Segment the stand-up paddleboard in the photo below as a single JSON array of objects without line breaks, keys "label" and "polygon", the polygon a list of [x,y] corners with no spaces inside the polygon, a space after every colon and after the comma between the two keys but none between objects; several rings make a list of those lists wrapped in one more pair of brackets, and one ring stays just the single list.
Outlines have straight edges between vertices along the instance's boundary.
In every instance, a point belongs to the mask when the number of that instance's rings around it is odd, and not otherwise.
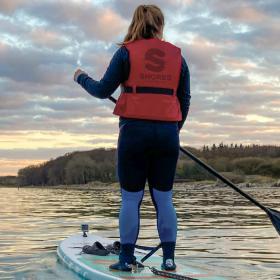
[{"label": "stand-up paddleboard", "polygon": [[[102,280],[115,279],[113,280],[126,279],[144,280],[147,279],[172,279],[153,274],[151,270],[145,266],[153,267],[159,270],[161,270],[162,257],[155,254],[153,255],[144,262],[145,268],[136,268],[131,272],[124,272],[112,270],[109,269],[109,265],[118,262],[118,256],[114,254],[110,254],[106,256],[99,256],[82,253],[82,247],[86,245],[91,245],[95,242],[98,241],[105,246],[114,243],[110,239],[90,234],[83,233],[74,235],[67,238],[60,243],[57,249],[58,258],[68,267],[84,278],[91,280]],[[176,261],[177,268],[174,273],[195,279],[204,280],[225,280],[224,278],[215,276],[204,272],[180,262]],[[138,262],[148,253],[146,251],[135,249],[135,255]]]}]

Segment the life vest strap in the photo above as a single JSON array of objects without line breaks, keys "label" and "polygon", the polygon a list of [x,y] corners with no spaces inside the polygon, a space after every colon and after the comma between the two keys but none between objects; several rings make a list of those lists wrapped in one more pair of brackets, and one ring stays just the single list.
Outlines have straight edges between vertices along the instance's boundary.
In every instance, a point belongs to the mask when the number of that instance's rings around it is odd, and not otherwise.
[{"label": "life vest strap", "polygon": [[[136,86],[136,93],[143,93],[156,94],[173,95],[174,91],[172,88],[168,88],[152,87],[144,87]],[[133,87],[129,86],[127,86],[123,88],[123,92],[126,93],[133,93]]]}]

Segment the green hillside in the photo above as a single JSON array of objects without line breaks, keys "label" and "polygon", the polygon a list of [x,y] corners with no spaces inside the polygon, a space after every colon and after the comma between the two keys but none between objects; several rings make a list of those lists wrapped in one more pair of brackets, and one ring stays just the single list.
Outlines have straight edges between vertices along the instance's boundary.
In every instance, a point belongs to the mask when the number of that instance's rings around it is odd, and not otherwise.
[{"label": "green hillside", "polygon": [[[39,165],[28,166],[18,171],[18,182],[20,186],[33,185],[44,185],[85,184],[92,181],[111,182],[117,181],[116,174],[116,149],[95,149],[88,151],[68,153]],[[221,144],[208,147],[207,145],[200,149],[185,147],[198,157],[206,162],[218,171],[232,176],[236,176],[242,180],[243,176],[248,175],[261,175],[276,178],[280,178],[280,147],[267,145],[267,146],[252,145],[248,146],[240,145],[225,145]],[[181,154],[178,163],[177,168],[176,179],[195,180],[214,180],[213,176],[209,174],[194,162]]]}]

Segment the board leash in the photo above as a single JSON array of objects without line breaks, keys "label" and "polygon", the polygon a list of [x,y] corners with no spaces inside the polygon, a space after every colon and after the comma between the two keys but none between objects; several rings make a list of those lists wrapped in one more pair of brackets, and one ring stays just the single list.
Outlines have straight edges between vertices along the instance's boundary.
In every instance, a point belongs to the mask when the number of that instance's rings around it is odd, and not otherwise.
[{"label": "board leash", "polygon": [[152,273],[156,275],[165,277],[173,279],[184,280],[199,280],[191,277],[190,277],[178,274],[165,271],[159,270],[154,267],[146,266],[147,265],[143,266],[149,268]]},{"label": "board leash", "polygon": [[150,252],[144,256],[141,260],[141,264],[142,263],[150,257],[159,249],[163,246],[162,245],[161,243],[155,247],[151,247],[145,246],[135,245],[135,248],[145,250],[150,250]]},{"label": "board leash", "polygon": [[168,272],[156,269],[155,267],[152,267],[144,265],[143,262],[146,260],[155,253],[158,249],[162,247],[162,246],[161,242],[159,245],[153,248],[154,247],[148,247],[136,245],[136,248],[146,250],[151,250],[148,254],[143,257],[140,262],[143,266],[149,268],[152,273],[159,276],[162,276],[173,279],[186,280],[197,280],[197,279],[186,276]]}]

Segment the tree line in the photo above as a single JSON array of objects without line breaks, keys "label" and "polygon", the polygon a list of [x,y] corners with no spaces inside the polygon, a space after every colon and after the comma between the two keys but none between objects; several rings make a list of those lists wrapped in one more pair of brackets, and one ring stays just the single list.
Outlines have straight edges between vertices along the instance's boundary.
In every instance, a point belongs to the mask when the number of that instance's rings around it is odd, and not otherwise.
[{"label": "tree line", "polygon": [[[28,166],[18,171],[18,184],[22,186],[31,185],[85,184],[92,181],[113,182],[117,182],[116,169],[116,149],[107,149],[101,148],[88,151],[68,153],[55,159],[50,160],[41,164]],[[222,143],[218,145],[206,146],[200,149],[185,147],[198,157],[220,172],[230,172],[243,175],[262,175],[280,178],[280,147],[268,145],[225,145]],[[181,154],[178,161],[176,176],[177,179],[201,180],[210,179],[214,179],[213,176],[185,156]]]},{"label": "tree line", "polygon": [[23,168],[18,171],[18,182],[20,186],[31,185],[50,185],[73,184],[85,184],[92,181],[110,182],[115,181],[115,149],[96,149],[89,151],[68,153],[55,159],[51,159],[51,160],[38,165],[33,165]]},{"label": "tree line", "polygon": [[12,186],[17,184],[17,177],[15,176],[0,176],[0,186],[7,186],[12,185]]}]

